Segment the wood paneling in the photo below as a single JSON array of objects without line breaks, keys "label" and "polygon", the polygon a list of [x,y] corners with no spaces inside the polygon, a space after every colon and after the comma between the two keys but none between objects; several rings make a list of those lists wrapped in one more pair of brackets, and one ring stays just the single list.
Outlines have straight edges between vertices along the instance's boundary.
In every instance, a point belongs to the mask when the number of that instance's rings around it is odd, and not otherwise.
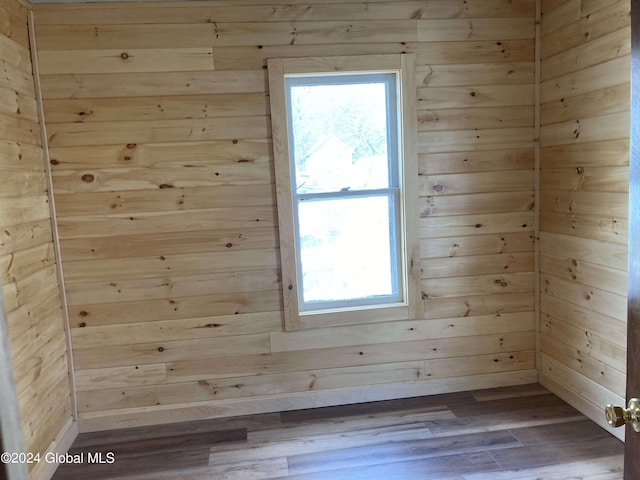
[{"label": "wood paneling", "polygon": [[48,75],[42,77],[42,91],[44,99],[88,98],[158,96],[242,93],[251,93],[264,92],[265,72],[257,69],[243,71],[220,71],[170,72],[94,74],[62,75]]},{"label": "wood paneling", "polygon": [[[114,50],[96,50],[46,51],[39,58],[41,74],[63,74],[71,72],[82,73],[146,72],[214,70],[212,47],[192,48],[143,49]],[[78,65],[83,65],[79,69]]]},{"label": "wood paneling", "polygon": [[47,122],[99,122],[118,121],[123,118],[136,121],[147,120],[187,119],[196,118],[252,116],[259,116],[268,114],[267,98],[262,92],[252,94],[231,94],[153,97],[137,97],[130,99],[97,98],[79,99],[75,101],[63,100],[50,100],[45,103]]},{"label": "wood paneling", "polygon": [[418,18],[425,19],[466,18],[496,18],[529,16],[534,6],[533,0],[522,0],[515,2],[504,0],[486,0],[482,2],[467,2],[444,0],[435,0],[425,4],[421,1],[407,0],[390,3],[388,0],[377,0],[364,5],[360,3],[335,4],[335,2],[322,0],[314,3],[310,9],[307,0],[283,1],[275,1],[268,5],[255,4],[254,0],[241,1],[209,2],[200,5],[187,5],[162,3],[151,6],[139,6],[133,5],[124,12],[118,6],[102,5],[89,5],[39,6],[36,14],[37,22],[43,24],[79,24],[92,23],[115,24],[162,23],[204,23],[212,20],[223,22],[247,22],[313,20],[331,21],[341,17],[357,20],[377,20]]},{"label": "wood paneling", "polygon": [[[465,2],[396,0],[331,3],[320,0],[254,5],[250,2],[121,5],[44,5],[36,7],[36,31],[42,66],[42,84],[78,379],[82,400],[81,422],[85,430],[203,418],[215,411],[260,411],[325,404],[453,390],[463,385],[525,382],[534,371],[533,304],[534,57],[535,1],[471,0]],[[416,55],[416,67],[420,210],[412,220],[420,228],[424,317],[407,320],[380,317],[372,328],[363,314],[299,332],[284,332],[270,122],[265,68],[267,58],[404,53]]]},{"label": "wood paneling", "polygon": [[[557,30],[543,34],[544,39],[541,45],[541,54],[543,61],[554,55],[562,53],[572,48],[582,46],[611,33],[629,27],[630,23],[629,19],[630,5],[629,0],[604,1],[600,0],[581,0],[579,17]],[[553,12],[555,8],[545,13],[545,17]],[[543,23],[547,22],[544,18]]]},{"label": "wood paneling", "polygon": [[540,202],[541,340],[541,382],[601,424],[603,405],[622,401],[625,394],[627,292],[627,212],[628,208],[630,21],[628,0],[601,2],[582,0],[571,0],[567,2],[550,2],[542,18],[541,107],[541,187]]},{"label": "wood paneling", "polygon": [[[49,201],[30,54],[27,24],[28,10],[25,3],[13,0],[1,0],[0,5],[0,183],[0,278],[7,317],[15,383],[19,406],[25,451],[44,456],[47,452],[59,452],[73,435],[71,392],[64,325],[53,245]],[[48,478],[53,467],[44,462],[27,464],[33,478]]]}]

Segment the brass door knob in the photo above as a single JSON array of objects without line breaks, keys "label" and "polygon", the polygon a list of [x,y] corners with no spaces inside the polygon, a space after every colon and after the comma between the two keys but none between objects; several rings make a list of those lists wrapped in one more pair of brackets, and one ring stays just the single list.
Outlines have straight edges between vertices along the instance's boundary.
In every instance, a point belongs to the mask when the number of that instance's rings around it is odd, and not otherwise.
[{"label": "brass door knob", "polygon": [[619,427],[629,423],[634,430],[635,431],[640,433],[640,400],[636,398],[633,398],[629,400],[627,408],[615,405],[608,404],[605,409],[605,416],[608,424],[613,427]]}]

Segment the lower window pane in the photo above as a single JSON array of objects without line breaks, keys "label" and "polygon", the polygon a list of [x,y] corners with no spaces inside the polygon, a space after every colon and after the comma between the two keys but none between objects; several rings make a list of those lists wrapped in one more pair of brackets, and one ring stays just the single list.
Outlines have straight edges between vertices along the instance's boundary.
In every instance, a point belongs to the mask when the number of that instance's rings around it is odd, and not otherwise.
[{"label": "lower window pane", "polygon": [[[397,296],[396,258],[393,210],[391,195],[334,199],[301,199],[298,204],[298,215],[303,303],[326,302],[343,302],[336,307],[351,305],[350,300]],[[303,309],[325,308],[330,306],[307,305]]]}]

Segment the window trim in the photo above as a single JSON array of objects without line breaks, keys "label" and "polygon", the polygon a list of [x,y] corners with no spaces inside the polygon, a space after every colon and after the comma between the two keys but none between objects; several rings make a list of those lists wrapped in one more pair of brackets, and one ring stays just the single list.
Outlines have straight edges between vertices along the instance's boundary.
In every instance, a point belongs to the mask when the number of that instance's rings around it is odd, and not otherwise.
[{"label": "window trim", "polygon": [[[411,54],[390,54],[384,55],[268,59],[268,71],[278,216],[284,309],[284,329],[288,331],[348,324],[367,323],[418,318],[422,312],[422,304],[420,288],[420,261],[418,231],[418,170],[416,149],[417,143],[417,116],[415,94],[415,56]],[[400,115],[398,120],[403,136],[398,139],[402,154],[402,164],[399,181],[402,189],[399,225],[403,232],[404,239],[402,264],[405,271],[405,298],[403,303],[342,308],[338,310],[319,310],[311,312],[300,312],[298,301],[298,270],[295,250],[296,246],[290,160],[289,155],[289,135],[287,121],[285,79],[287,75],[300,74],[359,74],[368,72],[377,73],[391,72],[398,73],[400,96]]]}]

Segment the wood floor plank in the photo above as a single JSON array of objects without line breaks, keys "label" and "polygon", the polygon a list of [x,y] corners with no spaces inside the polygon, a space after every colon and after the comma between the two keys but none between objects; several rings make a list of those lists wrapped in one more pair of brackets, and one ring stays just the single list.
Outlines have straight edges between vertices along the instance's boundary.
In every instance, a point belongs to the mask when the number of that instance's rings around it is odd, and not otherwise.
[{"label": "wood floor plank", "polygon": [[[551,408],[564,405],[564,403],[553,395],[548,393],[531,397],[511,398],[508,402],[508,409],[509,413],[527,411],[532,409]],[[496,400],[487,400],[481,403],[475,403],[471,405],[462,404],[458,405],[452,405],[450,408],[458,418],[475,417],[486,415],[492,415],[504,411],[506,402],[501,398]]]},{"label": "wood floor plank", "polygon": [[427,422],[416,422],[404,425],[395,425],[371,428],[363,428],[347,431],[340,431],[333,433],[302,436],[258,443],[250,442],[245,446],[240,448],[234,445],[217,447],[212,449],[209,459],[209,464],[218,464],[228,462],[237,462],[251,460],[262,460],[297,454],[317,454],[342,449],[364,446],[377,445],[381,443],[392,443],[422,440],[433,437],[426,426]]},{"label": "wood floor plank", "polygon": [[417,408],[426,409],[435,407],[439,405],[448,405],[472,401],[471,393],[465,392],[440,395],[428,397],[420,397],[396,400],[389,400],[377,402],[330,407],[284,412],[280,413],[283,425],[310,422],[314,422],[345,417],[365,415],[373,416],[388,412],[395,412],[412,408],[419,409]]},{"label": "wood floor plank", "polygon": [[457,454],[467,454],[482,451],[520,446],[519,442],[509,432],[505,431],[469,434],[460,436],[420,440],[335,450],[318,454],[294,455],[289,457],[289,473],[293,475],[320,471],[377,465],[393,462],[406,462],[421,459]]},{"label": "wood floor plank", "polygon": [[188,433],[181,435],[176,435],[139,440],[133,440],[97,447],[81,448],[73,447],[68,452],[73,455],[100,452],[105,456],[111,451],[118,459],[146,456],[150,451],[154,454],[160,454],[172,452],[187,452],[203,445],[215,445],[226,443],[246,442],[247,432],[243,427],[234,429],[197,433]]},{"label": "wood floor plank", "polygon": [[567,462],[560,465],[556,464],[542,467],[506,470],[501,472],[493,472],[489,475],[482,473],[468,475],[464,475],[464,480],[566,480],[570,478],[576,479],[575,475],[579,473],[579,480],[620,480],[622,477],[622,456],[618,454],[612,456],[572,462]]},{"label": "wood floor plank", "polygon": [[567,422],[567,423],[536,426],[510,430],[510,432],[523,446],[557,442],[566,442],[568,438],[579,438],[585,441],[591,441],[595,443],[603,439],[603,428],[592,422]]},{"label": "wood floor plank", "polygon": [[105,445],[117,445],[125,442],[142,441],[158,438],[168,438],[174,435],[194,434],[242,429],[249,430],[257,430],[267,428],[274,428],[281,424],[279,413],[269,413],[256,415],[221,418],[144,427],[110,430],[80,434],[75,441],[72,448],[84,448],[90,451],[89,447],[99,448]]},{"label": "wood floor plank", "polygon": [[567,404],[556,407],[548,407],[541,409],[532,409],[519,412],[509,412],[506,405],[502,413],[496,413],[492,415],[471,416],[456,420],[438,421],[431,421],[426,423],[431,432],[437,437],[457,435],[479,431],[493,431],[508,428],[518,428],[555,423],[579,421],[584,417]]},{"label": "wood floor plank", "polygon": [[369,466],[324,471],[299,475],[290,475],[284,478],[288,480],[353,480],[364,479],[405,480],[412,479],[447,480],[460,479],[464,473],[491,472],[499,471],[500,467],[491,457],[488,451],[476,453],[452,455],[399,462],[395,462]]},{"label": "wood floor plank", "polygon": [[[391,426],[411,429],[417,424],[432,420],[443,420],[456,418],[447,407],[434,407],[434,408],[406,410],[398,411],[388,415],[379,415],[373,414],[357,416],[353,416],[315,422],[308,422],[300,424],[282,425],[278,427],[252,432],[248,436],[249,443],[254,444],[265,443],[289,439],[295,439],[330,434],[338,434],[360,430],[365,430],[378,427],[387,427]],[[431,435],[426,429],[422,437],[431,439]]]},{"label": "wood floor plank", "polygon": [[181,470],[196,466],[206,466],[208,462],[208,448],[201,448],[184,451],[158,453],[135,457],[123,458],[115,457],[114,464],[104,463],[81,463],[82,469],[74,468],[75,464],[65,464],[56,472],[55,479],[76,480],[107,480],[119,478],[127,478],[132,475],[139,474],[153,474],[153,478],[157,478],[157,473],[170,470]]},{"label": "wood floor plank", "polygon": [[242,462],[231,464],[212,465],[204,467],[198,467],[180,471],[178,474],[172,470],[122,477],[118,477],[122,480],[207,480],[211,479],[220,480],[264,480],[278,478],[282,478],[287,475],[288,471],[286,458],[277,458],[251,462]]},{"label": "wood floor plank", "polygon": [[520,397],[534,396],[541,395],[545,395],[549,392],[545,388],[537,384],[527,384],[527,385],[508,387],[502,387],[482,390],[473,392],[473,397],[478,401],[502,400]]},{"label": "wood floor plank", "polygon": [[590,459],[597,455],[611,455],[619,451],[620,443],[616,438],[612,437],[594,442],[590,440],[575,439],[569,442],[557,442],[511,448],[490,453],[503,469],[518,469],[564,463],[570,459]]}]

